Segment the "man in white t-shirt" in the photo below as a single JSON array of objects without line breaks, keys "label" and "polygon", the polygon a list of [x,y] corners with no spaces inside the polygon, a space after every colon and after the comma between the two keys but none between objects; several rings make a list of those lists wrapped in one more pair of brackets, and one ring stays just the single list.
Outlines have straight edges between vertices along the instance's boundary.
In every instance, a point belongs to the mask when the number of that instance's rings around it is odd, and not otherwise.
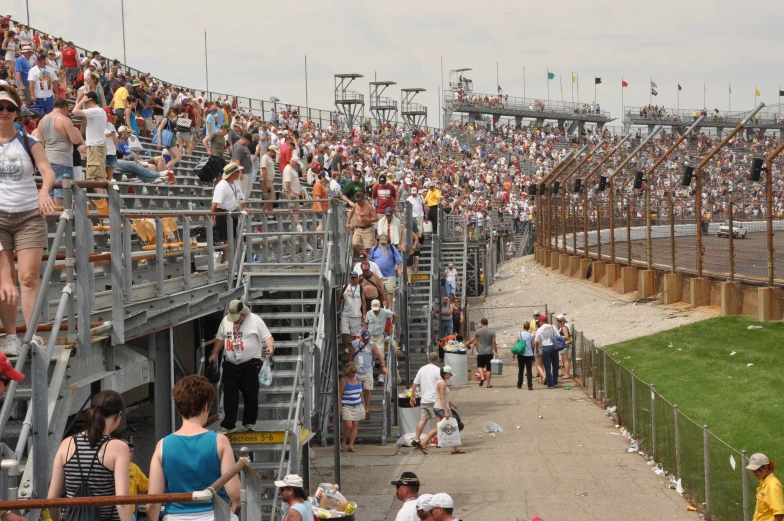
[{"label": "man in white t-shirt", "polygon": [[367,307],[363,295],[362,287],[359,283],[359,274],[355,272],[351,272],[349,283],[338,298],[337,306],[344,302],[340,325],[344,348],[349,349],[350,345],[350,341],[357,337],[362,329],[362,323],[367,311]]},{"label": "man in white t-shirt", "polygon": [[284,168],[282,173],[283,191],[283,198],[293,202],[288,203],[288,207],[294,215],[296,223],[296,228],[298,232],[303,232],[299,212],[299,203],[297,202],[300,196],[301,186],[297,167],[304,167],[297,155],[293,155],[289,163]]},{"label": "man in white t-shirt", "polygon": [[43,108],[45,114],[49,114],[54,109],[54,94],[59,88],[57,77],[54,69],[46,64],[47,56],[45,53],[40,53],[36,65],[30,69],[28,76],[32,96],[40,107]]},{"label": "man in white t-shirt", "polygon": [[436,434],[437,430],[435,424],[437,420],[434,411],[434,406],[436,399],[436,389],[438,381],[440,377],[439,356],[437,350],[428,354],[428,364],[419,369],[412,385],[410,402],[412,407],[416,407],[416,396],[418,388],[421,392],[420,406],[421,408],[421,417],[417,425],[415,436],[412,444],[427,455],[426,447],[420,446],[420,440],[422,432],[428,421],[432,420],[431,425],[431,431],[426,437],[431,440]]},{"label": "man in white t-shirt", "polygon": [[416,224],[420,235],[422,232],[424,217],[424,200],[418,192],[418,187],[412,186],[410,190],[410,196],[405,200],[412,204],[412,217]]},{"label": "man in white t-shirt", "polygon": [[[222,179],[214,188],[211,206],[211,212],[233,212],[237,210],[241,202],[244,201],[245,197],[238,181],[242,167],[233,162],[226,165],[223,170]],[[228,235],[228,215],[214,215],[212,218],[213,225],[217,228],[221,241],[227,241]],[[235,242],[235,248],[238,243]]]},{"label": "man in white t-shirt", "polygon": [[[85,174],[85,180],[106,180],[106,155],[107,151],[106,138],[107,113],[98,104],[98,95],[94,92],[89,92],[76,103],[72,112],[73,116],[86,118],[87,123],[85,135],[85,143],[87,147],[87,166]],[[100,213],[108,213],[108,203],[96,198],[93,202],[98,209]],[[95,193],[105,194],[106,190],[102,188],[95,188]],[[102,212],[105,208],[106,212]]]},{"label": "man in white t-shirt", "polygon": [[258,316],[250,312],[249,307],[239,300],[234,300],[229,303],[227,316],[222,320],[216,335],[216,340],[208,363],[215,363],[219,352],[225,347],[222,369],[224,419],[221,423],[220,433],[231,433],[237,431],[236,421],[238,413],[239,393],[243,393],[243,414],[242,425],[246,431],[254,430],[258,414],[259,375],[262,365],[262,351],[266,350],[270,357],[274,352],[274,340],[263,320]]}]

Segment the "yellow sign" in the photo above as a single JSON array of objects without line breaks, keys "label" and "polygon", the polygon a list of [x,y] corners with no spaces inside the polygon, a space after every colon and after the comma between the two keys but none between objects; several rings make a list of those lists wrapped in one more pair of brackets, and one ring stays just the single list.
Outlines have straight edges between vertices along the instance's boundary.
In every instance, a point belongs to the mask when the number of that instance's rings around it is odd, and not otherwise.
[{"label": "yellow sign", "polygon": [[411,280],[414,281],[425,281],[429,280],[429,274],[425,273],[419,273],[417,274],[412,274],[411,276]]},{"label": "yellow sign", "polygon": [[[280,444],[284,443],[285,432],[238,432],[227,435],[231,444],[234,445],[271,444]],[[300,433],[300,443],[307,439],[309,432],[307,429],[302,429]]]}]

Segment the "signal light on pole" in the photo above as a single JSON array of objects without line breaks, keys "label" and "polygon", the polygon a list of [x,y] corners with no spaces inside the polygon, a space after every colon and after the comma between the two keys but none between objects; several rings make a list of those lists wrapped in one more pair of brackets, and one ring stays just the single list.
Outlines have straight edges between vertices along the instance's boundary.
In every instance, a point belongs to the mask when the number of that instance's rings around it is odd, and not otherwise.
[{"label": "signal light on pole", "polygon": [[601,192],[605,191],[607,183],[607,177],[603,176],[600,176],[599,182],[598,191]]},{"label": "signal light on pole", "polygon": [[638,190],[642,188],[643,177],[644,173],[641,171],[636,171],[635,176],[633,188],[636,190]]},{"label": "signal light on pole", "polygon": [[553,195],[557,195],[559,191],[560,185],[561,184],[557,181],[555,181],[552,186],[552,193]]},{"label": "signal light on pole", "polygon": [[532,196],[536,196],[537,194],[537,185],[535,184],[530,184],[528,188],[528,195]]},{"label": "signal light on pole", "polygon": [[691,181],[693,176],[694,168],[694,167],[689,166],[685,166],[681,183],[682,186],[690,186]]},{"label": "signal light on pole", "polygon": [[574,185],[573,192],[576,193],[580,193],[580,192],[582,185],[582,180],[578,178],[575,182]]},{"label": "signal light on pole", "polygon": [[763,169],[765,169],[764,159],[758,157],[752,159],[751,173],[750,177],[750,181],[755,182],[760,181],[761,177],[761,173]]}]

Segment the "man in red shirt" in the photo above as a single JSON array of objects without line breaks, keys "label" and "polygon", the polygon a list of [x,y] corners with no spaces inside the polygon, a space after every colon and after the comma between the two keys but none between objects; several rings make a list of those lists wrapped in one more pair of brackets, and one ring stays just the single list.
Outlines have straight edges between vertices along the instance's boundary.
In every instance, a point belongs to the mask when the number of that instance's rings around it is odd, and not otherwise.
[{"label": "man in red shirt", "polygon": [[64,67],[66,75],[66,80],[69,86],[72,85],[79,73],[78,54],[73,42],[69,41],[66,48],[62,52],[63,67]]},{"label": "man in red shirt", "polygon": [[394,211],[397,205],[397,191],[395,187],[392,183],[388,183],[386,174],[381,174],[377,183],[373,186],[372,193],[372,197],[377,200],[376,209],[377,214],[383,214],[386,208],[390,208]]},{"label": "man in red shirt", "polygon": [[279,150],[279,156],[278,154],[280,170],[282,172],[285,167],[290,163],[293,153],[293,148],[292,139],[287,136],[281,144]]}]

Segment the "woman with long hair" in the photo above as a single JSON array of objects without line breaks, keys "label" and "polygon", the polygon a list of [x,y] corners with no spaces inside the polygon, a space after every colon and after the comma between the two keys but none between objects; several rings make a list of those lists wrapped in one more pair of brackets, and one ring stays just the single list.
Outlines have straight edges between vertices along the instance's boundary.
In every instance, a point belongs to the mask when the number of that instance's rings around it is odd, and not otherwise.
[{"label": "woman with long hair", "polygon": [[[227,436],[205,428],[215,393],[213,386],[203,375],[189,375],[180,380],[171,391],[177,412],[182,416],[182,427],[158,442],[151,461],[148,494],[179,493],[205,490],[236,463],[232,449]],[[235,474],[222,489],[215,492],[212,502],[171,503],[166,505],[165,521],[212,521],[214,517],[213,501],[226,501],[235,509],[240,500],[240,478]],[[158,521],[162,504],[147,504],[147,521]]]},{"label": "woman with long hair", "polygon": [[172,138],[172,141],[168,147],[170,159],[167,163],[168,171],[173,174],[176,164],[182,160],[182,153],[177,142],[176,143],[175,138],[177,131],[177,120],[181,112],[180,106],[171,106],[167,115],[163,119],[157,129],[157,146],[159,149],[163,148],[162,141],[162,133],[165,128],[175,134]]},{"label": "woman with long hair", "polygon": [[[95,497],[129,494],[130,451],[126,442],[119,439],[113,439],[111,435],[120,425],[124,411],[124,403],[121,395],[115,391],[108,390],[100,392],[93,397],[84,430],[63,440],[55,456],[51,479],[47,498],[54,499],[62,497],[64,489],[66,497],[77,497],[82,493],[81,484],[89,484],[90,493]],[[131,505],[98,506],[100,521],[133,521]],[[52,521],[61,521],[61,510],[49,508]]]},{"label": "woman with long hair", "polygon": [[[99,106],[102,108],[107,106],[106,102],[105,93],[100,83],[100,75],[96,73],[89,73],[84,75],[84,85],[77,90],[77,104],[87,92],[95,92],[98,96],[100,101]],[[86,123],[85,123],[82,128],[86,128]]]},{"label": "woman with long hair", "polygon": [[339,394],[341,398],[341,407],[340,414],[344,425],[343,434],[341,441],[341,451],[346,450],[346,444],[348,452],[356,452],[354,445],[358,430],[358,425],[360,421],[365,419],[365,409],[362,402],[362,387],[357,375],[358,366],[352,362],[348,362],[345,367],[344,372],[344,376],[339,383]]},{"label": "woman with long hair", "polygon": [[4,53],[4,58],[9,74],[9,78],[12,83],[14,80],[16,55],[16,51],[20,48],[16,34],[12,29],[5,32],[5,37],[2,43],[2,50]]}]

